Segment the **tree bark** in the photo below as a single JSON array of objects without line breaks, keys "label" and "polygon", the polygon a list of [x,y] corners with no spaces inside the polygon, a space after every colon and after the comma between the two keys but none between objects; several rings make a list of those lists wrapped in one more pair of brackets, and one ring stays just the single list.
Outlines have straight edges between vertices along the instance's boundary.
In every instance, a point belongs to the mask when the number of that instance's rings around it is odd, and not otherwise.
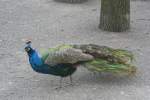
[{"label": "tree bark", "polygon": [[86,1],[88,0],[54,0],[57,1],[63,2],[74,3],[81,3]]},{"label": "tree bark", "polygon": [[128,30],[130,27],[130,0],[101,0],[101,9],[100,22],[100,26],[99,24],[100,29],[113,32],[120,32]]}]

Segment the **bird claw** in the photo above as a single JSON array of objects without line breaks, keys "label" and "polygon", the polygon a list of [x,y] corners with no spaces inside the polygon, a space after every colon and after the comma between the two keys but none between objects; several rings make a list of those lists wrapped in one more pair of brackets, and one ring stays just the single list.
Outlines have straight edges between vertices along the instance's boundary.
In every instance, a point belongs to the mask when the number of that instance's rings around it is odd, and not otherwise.
[{"label": "bird claw", "polygon": [[59,90],[63,88],[59,86],[59,87],[54,88],[55,90]]},{"label": "bird claw", "polygon": [[70,86],[74,86],[74,84],[72,83],[62,86],[59,86],[55,88],[55,90],[59,90]]}]

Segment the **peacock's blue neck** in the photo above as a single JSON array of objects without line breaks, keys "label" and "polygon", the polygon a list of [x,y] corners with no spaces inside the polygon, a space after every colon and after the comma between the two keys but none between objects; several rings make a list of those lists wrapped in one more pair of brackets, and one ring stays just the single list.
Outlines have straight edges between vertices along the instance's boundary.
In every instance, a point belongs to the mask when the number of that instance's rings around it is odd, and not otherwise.
[{"label": "peacock's blue neck", "polygon": [[37,51],[33,50],[32,52],[28,54],[29,56],[29,61],[33,69],[35,69],[41,67],[44,63],[39,55]]},{"label": "peacock's blue neck", "polygon": [[29,55],[29,61],[33,70],[40,73],[47,74],[53,73],[51,68],[53,67],[48,66],[50,65],[45,64],[43,60],[41,58],[37,51],[33,50]]}]

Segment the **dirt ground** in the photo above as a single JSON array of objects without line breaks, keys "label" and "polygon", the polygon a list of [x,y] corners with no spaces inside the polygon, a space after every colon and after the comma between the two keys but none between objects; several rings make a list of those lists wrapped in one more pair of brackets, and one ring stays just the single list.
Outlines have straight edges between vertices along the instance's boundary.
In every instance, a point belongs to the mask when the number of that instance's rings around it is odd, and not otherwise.
[{"label": "dirt ground", "polygon": [[[0,100],[150,100],[150,32],[150,2],[132,1],[131,4],[131,30],[122,33],[104,32],[98,28],[100,12],[100,4],[99,0],[89,0],[88,2],[81,4],[68,4],[64,3],[56,2],[52,0],[0,0]],[[93,43],[101,45],[104,45],[116,48],[122,48],[133,51],[136,56],[136,60],[135,64],[137,65],[138,69],[137,75],[135,77],[125,78],[114,77],[110,75],[97,75],[93,76],[90,72],[83,68],[79,68],[77,72],[73,76],[74,82],[74,86],[68,86],[60,90],[54,90],[59,84],[59,77],[48,75],[39,74],[33,71],[28,63],[28,59],[24,50],[24,39],[30,38],[33,42],[34,47],[37,49],[44,48],[53,47],[60,44],[87,43]],[[67,77],[64,81],[64,85],[69,82]]]}]

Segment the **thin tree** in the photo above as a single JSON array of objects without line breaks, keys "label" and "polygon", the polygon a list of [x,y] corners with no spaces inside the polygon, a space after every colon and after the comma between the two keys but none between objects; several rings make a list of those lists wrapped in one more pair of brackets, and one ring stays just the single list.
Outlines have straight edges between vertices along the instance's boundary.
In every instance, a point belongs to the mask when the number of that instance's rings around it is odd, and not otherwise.
[{"label": "thin tree", "polygon": [[100,22],[100,26],[99,24],[100,29],[113,32],[120,32],[128,30],[130,27],[130,0],[101,0],[101,9]]}]

